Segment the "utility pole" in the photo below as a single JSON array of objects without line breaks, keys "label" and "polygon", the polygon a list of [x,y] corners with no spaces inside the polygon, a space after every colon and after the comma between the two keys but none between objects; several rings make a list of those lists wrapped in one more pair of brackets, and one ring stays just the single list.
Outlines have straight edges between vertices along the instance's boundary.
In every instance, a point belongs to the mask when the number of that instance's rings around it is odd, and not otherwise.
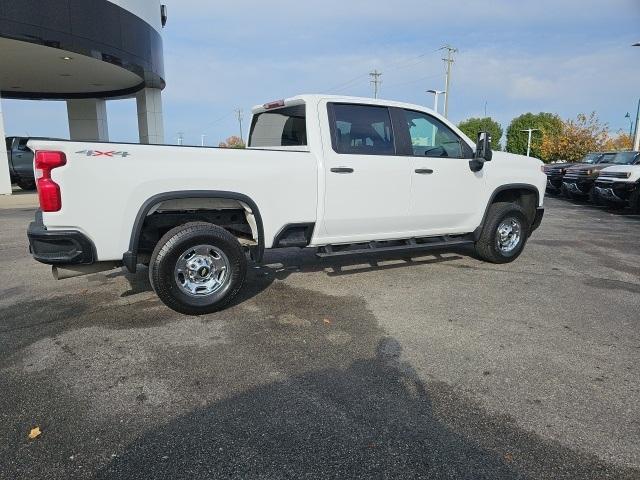
[{"label": "utility pole", "polygon": [[242,109],[237,109],[236,111],[239,124],[240,139],[243,144],[244,144],[243,133],[243,128],[242,124],[243,120],[243,113]]},{"label": "utility pole", "polygon": [[178,135],[178,145],[181,146],[183,145],[184,137],[184,133],[182,132],[178,132],[177,137]]},{"label": "utility pole", "polygon": [[382,73],[377,71],[377,69],[375,70],[369,74],[371,78],[371,79],[370,83],[373,85],[374,89],[374,98],[378,99],[379,87],[382,83],[382,80],[380,80]]},{"label": "utility pole", "polygon": [[634,121],[633,121],[629,112],[627,112],[625,116],[630,122],[630,126],[629,133],[630,138],[633,138],[633,129]]},{"label": "utility pole", "polygon": [[448,109],[450,94],[451,77],[451,73],[452,65],[455,61],[452,54],[459,52],[457,49],[449,45],[445,45],[439,50],[447,50],[447,58],[442,58],[446,65],[446,75],[444,116],[448,119]]},{"label": "utility pole", "polygon": [[633,150],[636,151],[640,150],[640,130],[639,126],[640,116],[640,101],[639,99],[638,103],[636,119],[635,124],[634,139],[634,143]]},{"label": "utility pole", "polygon": [[536,129],[528,128],[530,129],[522,130],[520,131],[524,132],[528,132],[528,141],[527,152],[527,156],[530,156],[531,147],[532,139],[532,132],[536,131],[540,131],[540,129]]},{"label": "utility pole", "polygon": [[[639,99],[638,105],[638,109],[636,117],[636,125],[635,130],[633,150],[636,151],[640,150],[640,129],[638,123],[640,119],[640,101]],[[637,42],[632,45],[634,47],[640,47],[640,42]]]}]

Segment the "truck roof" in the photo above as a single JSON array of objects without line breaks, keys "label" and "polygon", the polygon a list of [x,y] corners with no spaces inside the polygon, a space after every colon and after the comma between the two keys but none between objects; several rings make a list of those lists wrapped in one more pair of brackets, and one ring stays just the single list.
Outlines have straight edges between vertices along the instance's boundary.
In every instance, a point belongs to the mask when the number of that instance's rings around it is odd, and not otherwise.
[{"label": "truck roof", "polygon": [[[323,94],[304,94],[280,100],[278,102],[284,102],[284,106],[292,106],[304,103],[311,104],[316,103],[322,100],[329,100],[334,102],[386,106],[390,106],[428,112],[438,117],[441,116],[430,108],[420,105],[384,99],[377,99],[366,97],[360,97]],[[252,113],[256,114],[267,111],[266,104],[261,105],[257,105],[252,108]]]}]

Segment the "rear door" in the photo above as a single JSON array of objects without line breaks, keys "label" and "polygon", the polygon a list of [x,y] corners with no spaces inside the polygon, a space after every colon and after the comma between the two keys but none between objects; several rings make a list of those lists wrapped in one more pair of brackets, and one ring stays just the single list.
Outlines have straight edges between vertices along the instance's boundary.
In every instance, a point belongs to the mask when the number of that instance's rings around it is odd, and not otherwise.
[{"label": "rear door", "polygon": [[470,171],[469,160],[473,158],[473,150],[462,138],[443,122],[437,118],[426,113],[405,109],[393,109],[399,138],[403,140],[404,152],[409,156],[411,177],[409,216],[413,225],[413,229],[427,235],[472,232],[477,226],[478,212],[483,209],[482,200],[485,187],[485,168],[478,172]]},{"label": "rear door", "polygon": [[[409,167],[410,159],[397,153],[396,142],[389,108],[383,106],[336,103],[327,103],[326,107],[328,114],[328,124],[323,125],[329,135],[323,135],[325,191],[322,234],[331,242],[349,242],[361,240],[402,237],[409,225],[407,214],[410,182]],[[321,105],[320,112],[321,117],[324,109]]]}]

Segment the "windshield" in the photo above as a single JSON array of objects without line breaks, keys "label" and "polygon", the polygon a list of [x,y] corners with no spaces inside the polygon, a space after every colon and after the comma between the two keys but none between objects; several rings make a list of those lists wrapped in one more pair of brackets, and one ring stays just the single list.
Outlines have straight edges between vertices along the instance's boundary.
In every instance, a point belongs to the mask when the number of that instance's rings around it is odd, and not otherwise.
[{"label": "windshield", "polygon": [[610,163],[621,165],[628,165],[633,164],[638,154],[637,152],[621,152],[616,154],[612,161]]},{"label": "windshield", "polygon": [[590,153],[586,155],[585,156],[582,161],[583,163],[592,164],[598,163],[601,157],[601,154],[597,153]]},{"label": "windshield", "polygon": [[617,165],[630,165],[635,162],[635,161],[638,156],[638,152],[620,152],[615,156],[611,162]]},{"label": "windshield", "polygon": [[306,113],[305,105],[298,105],[260,113],[254,116],[251,129],[249,143],[249,147],[273,147],[296,146],[307,146]]},{"label": "windshield", "polygon": [[615,153],[607,153],[603,155],[597,163],[603,164],[607,164],[612,163],[616,155]]}]

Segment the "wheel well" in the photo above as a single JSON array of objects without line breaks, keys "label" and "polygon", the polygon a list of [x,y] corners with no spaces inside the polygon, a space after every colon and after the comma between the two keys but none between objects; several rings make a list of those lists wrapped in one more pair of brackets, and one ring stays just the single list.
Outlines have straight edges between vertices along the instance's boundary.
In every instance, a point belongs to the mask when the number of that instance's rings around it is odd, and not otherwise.
[{"label": "wheel well", "polygon": [[528,219],[531,223],[534,221],[539,200],[537,192],[529,188],[517,187],[509,188],[499,191],[494,197],[491,202],[492,204],[498,202],[506,202],[517,203],[525,210]]},{"label": "wheel well", "polygon": [[224,228],[232,234],[243,244],[251,247],[258,245],[259,234],[255,212],[245,203],[236,199],[210,197],[212,198],[182,198],[159,201],[149,209],[142,223],[137,243],[132,246],[142,259],[150,255],[160,239],[170,230],[178,226],[192,222],[204,222],[211,223]]}]

